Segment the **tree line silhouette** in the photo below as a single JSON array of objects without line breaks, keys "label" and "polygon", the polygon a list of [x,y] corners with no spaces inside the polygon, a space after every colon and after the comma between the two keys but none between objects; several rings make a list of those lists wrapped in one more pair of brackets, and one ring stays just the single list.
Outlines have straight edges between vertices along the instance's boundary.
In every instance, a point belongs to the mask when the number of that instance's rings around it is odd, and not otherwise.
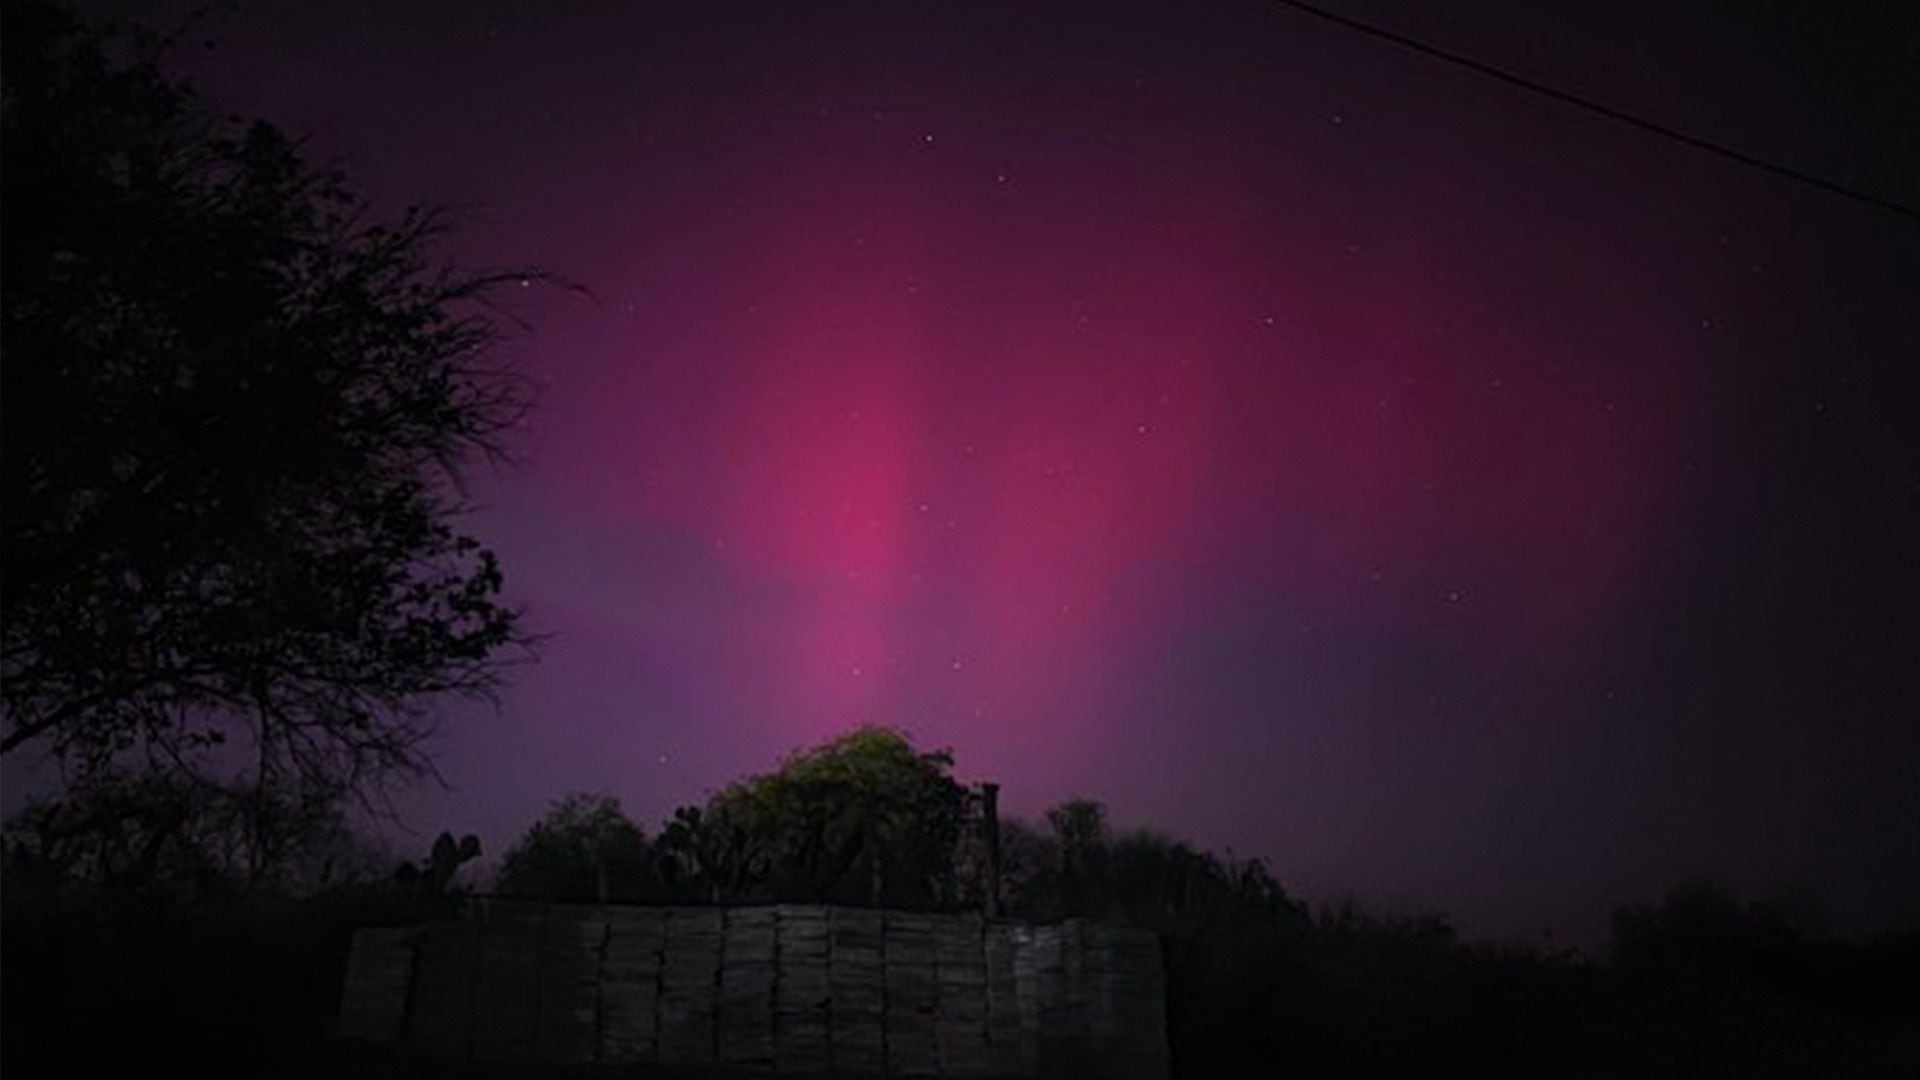
[{"label": "tree line silhouette", "polygon": [[[1441,915],[1388,916],[1349,905],[1315,907],[1288,893],[1262,861],[1223,858],[1151,830],[1114,828],[1099,801],[1068,799],[1035,821],[1003,820],[998,882],[1004,915],[1041,924],[1076,916],[1150,928],[1162,939],[1166,963],[1169,1039],[1176,1076],[1225,1076],[1252,1062],[1354,1075],[1411,1075],[1451,1066],[1495,1076],[1803,1075],[1900,1076],[1913,1064],[1920,934],[1836,937],[1769,904],[1743,903],[1709,884],[1681,887],[1657,903],[1619,908],[1608,945],[1593,955],[1464,941]],[[7,823],[4,870],[9,1044],[27,1048],[56,1033],[84,1045],[108,1019],[167,1041],[224,1029],[206,1013],[183,1010],[179,987],[287,1043],[321,1046],[353,928],[457,917],[463,903],[482,894],[567,903],[688,904],[832,903],[930,911],[979,909],[987,886],[977,802],[953,776],[950,752],[919,750],[899,731],[865,726],[794,755],[672,814],[651,834],[604,792],[563,796],[505,851],[489,881],[471,870],[479,842],[443,833],[420,860],[382,860],[380,846],[330,817],[272,873],[221,855],[218,812],[145,845],[138,830],[76,842],[95,822],[129,819],[39,803]]]}]

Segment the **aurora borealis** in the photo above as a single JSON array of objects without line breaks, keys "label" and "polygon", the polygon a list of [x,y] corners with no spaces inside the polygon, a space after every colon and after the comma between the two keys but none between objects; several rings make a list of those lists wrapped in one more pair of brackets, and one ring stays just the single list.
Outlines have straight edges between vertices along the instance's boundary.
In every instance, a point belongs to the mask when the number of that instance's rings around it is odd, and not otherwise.
[{"label": "aurora borealis", "polygon": [[[1000,780],[1017,814],[1077,792],[1107,799],[1116,819],[1270,859],[1277,878],[1305,894],[1447,910],[1476,932],[1590,937],[1612,902],[1699,875],[1881,917],[1917,902],[1915,760],[1912,587],[1920,461],[1902,424],[1919,337],[1920,228],[1261,5],[945,8],[239,4],[196,27],[185,65],[207,96],[304,134],[376,199],[470,206],[450,258],[540,266],[589,291],[530,288],[512,299],[527,328],[506,349],[541,389],[513,467],[475,474],[480,534],[497,542],[512,593],[547,640],[499,706],[449,710],[440,764],[452,788],[402,798],[413,827],[473,829],[497,852],[551,799],[573,789],[613,790],[644,821],[852,723],[882,721],[955,751],[963,778]],[[1507,3],[1446,21],[1407,4],[1348,9],[1861,183],[1915,178],[1776,25],[1727,34],[1680,16],[1656,43],[1594,11],[1550,17]]]}]

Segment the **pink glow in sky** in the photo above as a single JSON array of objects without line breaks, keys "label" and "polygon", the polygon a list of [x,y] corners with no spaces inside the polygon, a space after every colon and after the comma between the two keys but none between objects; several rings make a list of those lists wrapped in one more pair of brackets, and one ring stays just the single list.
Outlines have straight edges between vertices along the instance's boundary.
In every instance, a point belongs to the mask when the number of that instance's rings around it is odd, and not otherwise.
[{"label": "pink glow in sky", "polygon": [[[1093,194],[1045,174],[1017,177],[1008,166],[952,175],[989,137],[957,123],[933,131],[903,120],[865,151],[892,163],[853,170],[770,165],[728,196],[732,219],[679,224],[707,245],[700,264],[670,268],[673,291],[702,301],[650,310],[629,343],[605,342],[541,416],[542,440],[568,514],[604,528],[677,531],[709,547],[714,562],[782,597],[778,628],[743,619],[739,647],[783,693],[788,738],[811,739],[854,718],[946,714],[972,737],[1061,753],[1089,739],[1114,688],[1107,664],[1147,664],[1197,574],[1247,590],[1281,590],[1362,626],[1413,626],[1487,662],[1576,651],[1634,590],[1636,563],[1659,539],[1677,487],[1681,414],[1696,393],[1678,357],[1696,332],[1634,290],[1601,249],[1570,280],[1506,289],[1497,307],[1473,251],[1367,251],[1380,222],[1350,232],[1280,212],[1290,200],[1257,174],[1217,181],[1204,202],[1145,167],[1125,186]],[[697,356],[641,360],[659,342],[697,341]],[[1463,235],[1502,227],[1490,217],[1451,225]],[[1585,318],[1577,335],[1554,324]]]},{"label": "pink glow in sky", "polygon": [[[1892,558],[1819,547],[1803,524],[1849,511],[1796,462],[1901,461],[1898,450],[1833,441],[1802,409],[1898,399],[1878,364],[1920,336],[1885,221],[1256,4],[1033,11],[1027,5],[726,11],[646,5],[556,11],[421,4],[400,11],[269,4],[220,21],[201,81],[211,95],[308,134],[381,198],[435,197],[476,206],[453,254],[478,262],[533,261],[586,284],[593,299],[529,289],[519,355],[544,391],[516,469],[482,479],[481,533],[498,543],[512,588],[549,642],[500,707],[450,714],[442,762],[454,792],[417,796],[418,828],[479,829],[495,851],[568,789],[612,789],[646,820],[857,721],[888,721],[956,752],[963,777],[999,779],[1020,814],[1075,792],[1108,798],[1116,817],[1266,857],[1290,887],[1452,910],[1471,927],[1595,926],[1606,905],[1696,873],[1743,884],[1871,879],[1902,842],[1881,825],[1908,735],[1884,723],[1912,688],[1887,676],[1853,703],[1797,679],[1805,567],[1893,567]],[[1502,15],[1387,13],[1388,22],[1799,161],[1839,145],[1793,74],[1731,37],[1590,16],[1587,34],[1549,28],[1515,4]],[[1861,533],[1911,535],[1906,518]]]}]

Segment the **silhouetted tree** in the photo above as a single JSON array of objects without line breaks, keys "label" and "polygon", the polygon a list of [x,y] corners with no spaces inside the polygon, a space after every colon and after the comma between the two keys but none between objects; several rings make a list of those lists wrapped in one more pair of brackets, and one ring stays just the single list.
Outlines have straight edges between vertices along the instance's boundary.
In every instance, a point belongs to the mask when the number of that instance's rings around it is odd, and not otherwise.
[{"label": "silhouetted tree", "polygon": [[[1057,852],[1051,838],[1018,817],[1002,816],[999,822],[1000,844],[1000,868],[999,893],[1002,911],[1010,916],[1029,917],[1044,906],[1034,895],[1048,868],[1057,862]],[[985,882],[968,882],[975,894],[982,893]],[[984,860],[975,859],[976,864],[984,871]]]},{"label": "silhouetted tree", "polygon": [[954,857],[964,818],[967,791],[951,777],[952,757],[948,751],[920,752],[901,733],[881,727],[864,727],[789,757],[776,771],[732,785],[714,796],[702,814],[684,819],[695,836],[674,840],[674,850],[697,850],[702,872],[715,884],[718,898],[839,902],[904,907],[929,907],[950,903],[955,895]]},{"label": "silhouetted tree", "polygon": [[1089,915],[1102,904],[1108,834],[1105,805],[1097,801],[1083,798],[1072,798],[1046,811],[1058,855],[1057,886],[1062,915]]},{"label": "silhouetted tree", "polygon": [[335,800],[384,776],[424,771],[425,703],[436,694],[486,694],[496,687],[504,648],[522,641],[494,554],[456,528],[460,463],[473,453],[491,454],[524,407],[518,381],[487,359],[498,334],[484,304],[491,289],[525,274],[455,274],[430,267],[426,249],[446,223],[436,212],[415,208],[382,225],[336,174],[309,168],[274,127],[219,116],[156,66],[161,47],[152,37],[106,35],[50,3],[8,2],[0,77],[0,151],[6,163],[0,267],[0,455],[6,511],[0,518],[0,707],[5,708],[0,754],[40,745],[61,758],[75,786],[132,769],[186,776],[261,800]]},{"label": "silhouetted tree", "polygon": [[648,895],[650,883],[647,841],[641,829],[624,814],[617,799],[607,794],[573,793],[556,802],[505,854],[494,890],[502,895],[558,901],[600,902],[641,900]]},{"label": "silhouetted tree", "polygon": [[96,773],[58,798],[31,800],[6,822],[4,833],[11,865],[42,879],[54,891],[99,890],[123,896],[162,894],[176,902],[265,890],[298,897],[351,880],[383,875],[391,862],[348,824],[336,800],[321,796],[300,800],[298,790],[262,787],[243,791],[196,783],[177,774],[156,772]]},{"label": "silhouetted tree", "polygon": [[195,819],[208,810],[190,787],[160,776],[104,776],[69,798],[32,800],[6,822],[8,888],[33,890],[53,900],[80,890],[117,894],[141,893],[157,885],[177,894],[224,883],[226,875],[214,852],[197,842]]}]

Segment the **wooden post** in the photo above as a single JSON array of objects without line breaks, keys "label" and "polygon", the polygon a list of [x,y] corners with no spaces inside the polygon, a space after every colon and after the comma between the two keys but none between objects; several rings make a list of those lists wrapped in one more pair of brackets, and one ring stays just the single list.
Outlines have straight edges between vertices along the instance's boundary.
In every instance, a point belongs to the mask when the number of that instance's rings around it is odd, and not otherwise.
[{"label": "wooden post", "polygon": [[998,783],[981,783],[981,821],[986,857],[986,878],[983,891],[984,913],[989,919],[1001,915],[999,894],[1001,865],[1000,837],[997,810]]}]

